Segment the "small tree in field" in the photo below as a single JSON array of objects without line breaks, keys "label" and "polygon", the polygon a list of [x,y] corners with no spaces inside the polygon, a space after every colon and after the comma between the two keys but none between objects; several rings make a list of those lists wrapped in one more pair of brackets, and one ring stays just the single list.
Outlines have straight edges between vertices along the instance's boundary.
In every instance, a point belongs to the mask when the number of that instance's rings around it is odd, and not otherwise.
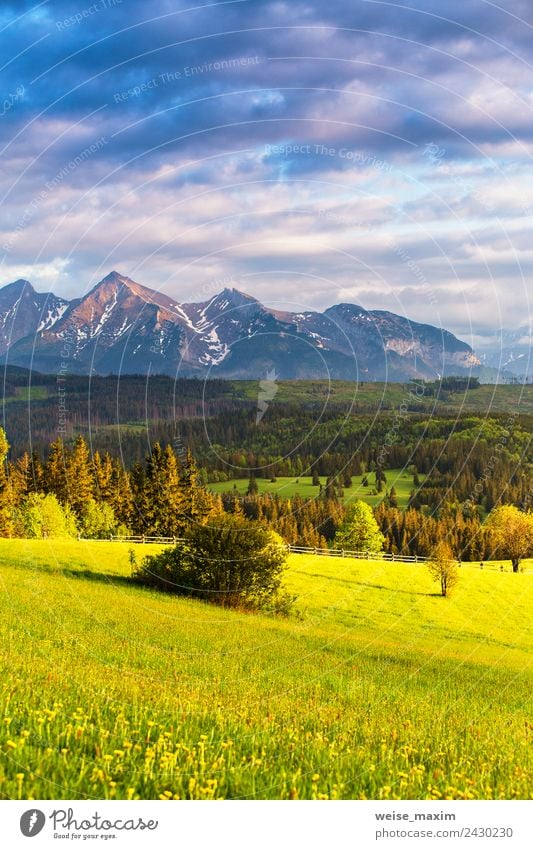
[{"label": "small tree in field", "polygon": [[31,493],[18,510],[18,517],[24,535],[29,538],[62,538],[75,537],[78,532],[75,516],[68,505],[61,505],[54,494]]},{"label": "small tree in field", "polygon": [[258,493],[258,484],[256,479],[255,474],[251,473],[249,477],[249,481],[247,489],[247,495],[254,495]]},{"label": "small tree in field", "polygon": [[345,519],[335,536],[335,543],[336,547],[351,549],[358,551],[382,552],[385,539],[375,518],[371,507],[362,500],[355,500],[348,508]]},{"label": "small tree in field", "polygon": [[79,531],[82,537],[102,539],[100,538],[107,538],[112,534],[116,533],[118,524],[111,506],[104,502],[96,502],[95,499],[89,498],[84,505],[78,523]]},{"label": "small tree in field", "polygon": [[498,552],[502,558],[511,560],[513,572],[518,573],[521,560],[533,554],[533,514],[520,511],[516,506],[506,505],[494,509],[489,516],[485,527],[492,539]]},{"label": "small tree in field", "polygon": [[432,578],[440,583],[442,597],[449,597],[459,581],[459,570],[457,562],[453,557],[453,553],[449,545],[445,542],[440,542],[432,551],[427,565]]},{"label": "small tree in field", "polygon": [[240,513],[218,515],[210,524],[188,526],[183,536],[183,542],[158,554],[146,558],[133,575],[134,580],[148,586],[169,592],[207,600],[226,607],[260,608],[273,601],[278,593],[287,556],[286,546],[280,536],[258,522],[248,520]]}]

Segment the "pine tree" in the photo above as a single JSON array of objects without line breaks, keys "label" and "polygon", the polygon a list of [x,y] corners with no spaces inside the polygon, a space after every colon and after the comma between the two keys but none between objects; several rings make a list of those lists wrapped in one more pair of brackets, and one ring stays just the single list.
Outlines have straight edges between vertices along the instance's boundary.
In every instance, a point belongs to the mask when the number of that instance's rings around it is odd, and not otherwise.
[{"label": "pine tree", "polygon": [[151,453],[146,459],[141,491],[137,495],[136,501],[143,518],[143,533],[149,536],[165,535],[167,517],[165,499],[166,491],[165,482],[164,455],[160,443],[156,442],[153,447]]},{"label": "pine tree", "polygon": [[[128,523],[136,534],[145,534],[145,471],[144,466],[140,463],[136,463],[133,467],[129,476],[129,482],[131,489],[131,512]],[[119,500],[118,486],[120,478],[120,473],[116,463],[114,464],[113,487],[115,500]],[[114,515],[118,515],[116,511]]]},{"label": "pine tree", "polygon": [[183,530],[191,523],[204,524],[215,507],[215,502],[210,493],[199,485],[197,467],[192,452],[188,449],[184,460],[181,465],[180,472],[180,489],[183,500],[182,521],[181,526]]},{"label": "pine tree", "polygon": [[68,455],[65,446],[61,437],[50,444],[50,450],[44,476],[45,484],[45,492],[55,495],[61,504],[66,504],[68,501],[68,490],[67,467]]},{"label": "pine tree", "polygon": [[9,467],[9,477],[16,481],[15,487],[17,492],[17,502],[26,497],[29,493],[33,491],[33,482],[32,463],[29,455],[26,451],[17,461],[17,462]]},{"label": "pine tree", "polygon": [[81,516],[85,506],[89,500],[94,498],[95,489],[92,465],[88,447],[83,436],[79,435],[76,440],[74,447],[67,459],[66,466],[67,481],[68,503],[77,516]]},{"label": "pine tree", "polygon": [[337,491],[337,480],[336,475],[331,475],[327,477],[325,489],[325,498],[331,500],[336,500],[338,492]]},{"label": "pine tree", "polygon": [[45,490],[44,473],[44,469],[38,452],[34,450],[31,455],[31,481],[29,484],[28,491],[33,492],[42,492]]},{"label": "pine tree", "polygon": [[164,502],[161,506],[161,510],[163,519],[162,524],[164,528],[163,535],[168,535],[177,536],[183,528],[183,521],[182,517],[184,505],[184,501],[181,489],[178,464],[173,449],[168,444],[163,455],[162,466],[162,470],[164,479],[161,493],[161,497]]},{"label": "pine tree", "polygon": [[97,497],[107,502],[110,500],[113,475],[113,461],[108,451],[103,458],[97,450],[93,457],[93,467],[96,493]]}]

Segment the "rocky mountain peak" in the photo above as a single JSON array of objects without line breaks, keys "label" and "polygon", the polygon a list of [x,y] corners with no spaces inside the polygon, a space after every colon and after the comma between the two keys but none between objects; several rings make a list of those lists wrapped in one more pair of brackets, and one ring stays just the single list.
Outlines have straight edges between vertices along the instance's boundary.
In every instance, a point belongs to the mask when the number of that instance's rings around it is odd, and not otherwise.
[{"label": "rocky mountain peak", "polygon": [[31,366],[42,371],[56,371],[65,339],[72,340],[71,369],[83,373],[92,370],[102,374],[116,371],[141,373],[146,371],[195,376],[261,378],[274,367],[280,378],[322,378],[325,372],[334,379],[404,380],[413,376],[431,378],[446,372],[458,374],[479,363],[471,348],[448,332],[383,311],[368,311],[358,305],[343,302],[320,312],[291,313],[267,309],[255,297],[229,286],[202,303],[180,303],[113,270],[81,298],[69,303],[50,294],[37,294],[28,281],[16,281],[0,290],[0,355],[12,365]]}]

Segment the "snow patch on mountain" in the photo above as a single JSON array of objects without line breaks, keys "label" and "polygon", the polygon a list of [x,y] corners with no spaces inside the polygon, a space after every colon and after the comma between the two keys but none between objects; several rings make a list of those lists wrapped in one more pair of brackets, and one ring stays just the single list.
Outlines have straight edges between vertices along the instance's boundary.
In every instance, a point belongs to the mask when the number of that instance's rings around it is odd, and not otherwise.
[{"label": "snow patch on mountain", "polygon": [[38,333],[44,330],[48,330],[54,326],[61,318],[68,308],[68,302],[62,302],[48,308],[46,316],[40,321],[36,331]]},{"label": "snow patch on mountain", "polygon": [[91,335],[94,336],[98,335],[100,333],[110,317],[117,304],[118,298],[118,292],[116,289],[113,293],[113,297],[111,303],[105,305],[103,313],[97,326]]}]

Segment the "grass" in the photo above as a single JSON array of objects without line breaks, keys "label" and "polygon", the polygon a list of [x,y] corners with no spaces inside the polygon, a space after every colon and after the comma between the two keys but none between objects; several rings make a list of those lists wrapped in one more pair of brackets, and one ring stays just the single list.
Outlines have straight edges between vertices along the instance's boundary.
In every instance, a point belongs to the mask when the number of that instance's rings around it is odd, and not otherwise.
[{"label": "grass", "polygon": [[[198,602],[162,595],[129,585],[128,545],[101,542],[0,540],[2,677],[0,799],[156,798],[326,798],[419,799],[530,798],[533,787],[531,755],[533,627],[531,613],[533,576],[464,566],[456,596],[442,600],[423,566],[292,555],[285,583],[298,596],[297,615],[282,619],[223,610]],[[154,546],[135,546],[137,555]]]},{"label": "grass", "polygon": [[[363,476],[352,476],[352,488],[344,488],[344,502],[348,503],[355,499],[362,499],[373,507],[379,504],[385,496],[387,490],[394,486],[397,492],[398,506],[402,508],[406,507],[411,493],[414,489],[413,476],[404,469],[393,469],[386,472],[387,481],[381,494],[371,495],[376,488],[374,472],[368,473],[369,486],[365,488],[362,484]],[[285,498],[292,498],[296,495],[306,498],[316,498],[320,492],[320,488],[312,484],[312,477],[302,476],[298,478],[286,477],[278,477],[274,484],[269,479],[257,478],[258,490],[261,493],[277,494]],[[241,494],[245,494],[249,484],[249,477],[227,481],[211,483],[209,487],[213,492],[221,493],[235,490]],[[320,476],[320,483],[325,486],[327,477]],[[424,480],[425,475],[419,475],[420,481]]]},{"label": "grass", "polygon": [[49,399],[49,393],[47,388],[43,386],[21,386],[15,388],[15,394],[11,396],[3,397],[2,400],[3,404],[18,402],[40,401]]},{"label": "grass", "polygon": [[[297,380],[277,382],[278,390],[273,403],[284,402],[307,405],[313,402],[323,404],[339,403],[353,405],[353,411],[375,411],[381,409],[397,409],[405,402],[412,402],[429,413],[476,413],[485,417],[488,412],[505,414],[512,410],[518,410],[523,414],[533,413],[533,385],[504,385],[484,384],[477,388],[464,391],[446,392],[437,398],[427,390],[424,395],[414,396],[414,384],[367,382],[356,383],[347,381],[315,381]],[[232,381],[238,396],[256,403],[258,392],[258,381]]]}]

